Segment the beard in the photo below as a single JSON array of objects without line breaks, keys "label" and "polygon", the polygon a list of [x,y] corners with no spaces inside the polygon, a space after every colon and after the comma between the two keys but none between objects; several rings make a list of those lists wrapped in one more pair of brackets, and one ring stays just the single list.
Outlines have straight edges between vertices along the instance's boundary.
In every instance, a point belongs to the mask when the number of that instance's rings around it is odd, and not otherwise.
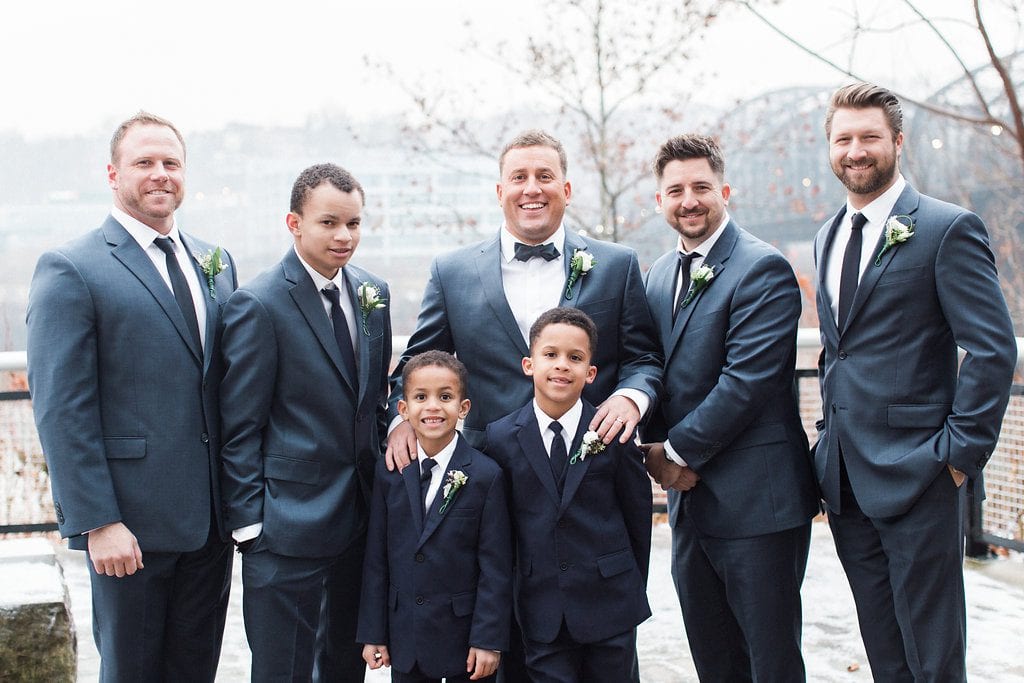
[{"label": "beard", "polygon": [[886,159],[872,158],[874,164],[869,168],[869,172],[858,178],[853,177],[848,167],[841,161],[838,165],[834,165],[832,169],[838,179],[852,194],[867,195],[873,194],[885,188],[896,176],[896,156]]}]

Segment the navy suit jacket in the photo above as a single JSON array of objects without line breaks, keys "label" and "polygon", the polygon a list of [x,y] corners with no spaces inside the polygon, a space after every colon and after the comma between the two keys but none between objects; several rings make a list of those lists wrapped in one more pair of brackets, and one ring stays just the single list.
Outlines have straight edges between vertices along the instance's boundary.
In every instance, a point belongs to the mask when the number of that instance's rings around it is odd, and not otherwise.
[{"label": "navy suit jacket", "polygon": [[[235,529],[259,522],[263,524],[261,545],[278,554],[294,557],[329,557],[340,553],[365,530],[375,464],[379,457],[386,405],[387,373],[391,352],[390,308],[374,310],[367,317],[368,336],[356,322],[358,378],[347,376],[323,299],[293,249],[281,261],[233,294],[224,308],[223,348],[226,368],[222,387],[224,443],[222,481],[227,528]],[[386,282],[351,264],[344,267],[346,291],[359,318],[356,290],[365,281],[376,286],[385,300],[390,299]]]},{"label": "navy suit jacket", "polygon": [[460,437],[445,474],[459,470],[468,477],[442,515],[443,483],[424,520],[422,512],[419,466],[407,467],[401,472],[389,472],[381,460],[377,468],[367,541],[357,642],[388,645],[393,668],[408,674],[416,664],[424,675],[435,678],[465,675],[469,648],[508,651],[512,592],[511,585],[512,551],[508,509],[501,469],[491,459],[473,449]]},{"label": "navy suit jacket", "polygon": [[[432,266],[416,328],[400,361],[393,373],[389,417],[397,416],[397,400],[402,396],[401,373],[407,359],[424,351],[437,349],[453,353],[467,366],[470,378],[468,394],[474,405],[463,426],[463,434],[474,447],[482,447],[485,425],[517,409],[533,397],[532,381],[522,372],[521,359],[530,352],[507,302],[502,284],[500,238],[497,234],[489,240],[437,257]],[[574,285],[572,299],[562,298],[559,305],[577,307],[592,317],[599,331],[597,350],[592,361],[599,369],[595,382],[585,389],[584,398],[598,405],[617,389],[630,388],[642,391],[654,400],[660,388],[661,360],[646,304],[641,276],[635,252],[624,247],[566,232],[565,251],[565,273],[568,280],[570,259],[576,249],[590,251],[597,262],[591,271],[581,276]]]},{"label": "navy suit jacket", "polygon": [[[828,258],[843,258],[830,248],[846,207],[822,226],[815,239],[815,258],[818,269],[817,307],[823,348],[819,366],[824,413],[815,450],[815,464],[825,500],[832,509],[839,510],[839,447],[860,507],[870,517],[887,517],[904,513],[947,464],[976,479],[993,452],[1008,400],[1016,359],[1016,346],[1011,322],[1000,287],[986,228],[979,217],[963,208],[923,195],[908,184],[894,205],[893,214],[910,216],[914,226],[914,237],[866,264],[843,332],[838,329],[824,281]],[[965,354],[958,373],[958,345]],[[874,254],[882,248],[883,234]]]},{"label": "navy suit jacket", "polygon": [[644,433],[645,441],[669,441],[675,450],[702,478],[687,494],[669,491],[670,523],[677,525],[682,510],[704,534],[726,539],[774,533],[804,524],[820,509],[805,433],[801,425],[795,381],[796,336],[801,309],[801,295],[793,270],[781,253],[730,221],[703,263],[714,268],[714,277],[673,320],[678,259],[675,249],[659,258],[647,274],[647,297],[666,359],[663,398]]},{"label": "navy suit jacket", "polygon": [[136,241],[111,215],[98,229],[40,257],[32,282],[28,310],[28,373],[35,419],[47,462],[59,529],[72,548],[86,549],[88,531],[121,520],[136,537],[142,551],[185,552],[198,549],[208,540],[212,509],[218,509],[217,455],[220,446],[218,404],[221,365],[218,351],[220,309],[236,285],[236,268],[229,254],[223,253],[227,268],[214,278],[214,299],[197,259],[216,248],[182,232],[182,244],[191,256],[206,299],[205,349],[193,340],[170,288]]},{"label": "navy suit jacket", "polygon": [[[646,587],[651,541],[652,492],[640,450],[631,442],[624,445],[615,440],[603,451],[568,466],[562,492],[559,496],[532,402],[486,428],[487,452],[502,468],[507,482],[514,531],[517,569],[514,586],[517,618],[526,639],[546,643],[554,641],[564,620],[570,635],[579,643],[599,642],[630,630],[650,616]],[[567,453],[576,453],[596,409],[585,401],[580,426]]]}]

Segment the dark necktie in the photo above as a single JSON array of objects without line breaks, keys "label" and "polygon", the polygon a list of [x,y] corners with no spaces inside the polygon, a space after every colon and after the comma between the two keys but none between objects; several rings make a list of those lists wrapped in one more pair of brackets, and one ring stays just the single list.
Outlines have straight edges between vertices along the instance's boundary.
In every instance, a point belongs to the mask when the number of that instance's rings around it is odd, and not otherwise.
[{"label": "dark necktie", "polygon": [[565,471],[568,459],[566,444],[562,434],[562,427],[559,422],[554,421],[549,424],[549,429],[554,432],[554,437],[551,444],[549,462],[559,491],[561,491],[564,479]]},{"label": "dark necktie", "polygon": [[844,330],[852,305],[858,284],[860,272],[860,264],[863,239],[862,229],[868,220],[863,213],[857,213],[852,216],[851,223],[851,234],[844,253],[840,281],[840,288],[837,320],[839,331]]},{"label": "dark necktie", "polygon": [[536,257],[540,257],[547,261],[555,260],[559,255],[559,251],[552,242],[539,245],[528,245],[517,242],[515,245],[515,259],[524,262]]},{"label": "dark necktie", "polygon": [[173,240],[168,237],[155,238],[154,242],[165,254],[166,267],[170,278],[174,297],[185,320],[186,325],[196,344],[197,348],[202,348],[197,315],[191,292],[186,279],[175,254]]},{"label": "dark necktie", "polygon": [[700,255],[696,251],[686,254],[678,252],[679,265],[678,269],[679,273],[680,286],[673,311],[673,322],[678,314],[688,293],[691,281],[691,262]]},{"label": "dark necktie", "polygon": [[428,490],[431,482],[433,469],[437,463],[434,459],[430,457],[422,458],[421,465],[421,477],[420,481],[421,493],[421,500],[424,518],[426,518],[427,512],[427,506],[426,502]]},{"label": "dark necktie", "polygon": [[340,291],[337,287],[329,286],[321,290],[331,303],[331,316],[334,333],[342,358],[345,370],[351,380],[356,384],[358,377],[352,342],[346,318],[340,304]]}]

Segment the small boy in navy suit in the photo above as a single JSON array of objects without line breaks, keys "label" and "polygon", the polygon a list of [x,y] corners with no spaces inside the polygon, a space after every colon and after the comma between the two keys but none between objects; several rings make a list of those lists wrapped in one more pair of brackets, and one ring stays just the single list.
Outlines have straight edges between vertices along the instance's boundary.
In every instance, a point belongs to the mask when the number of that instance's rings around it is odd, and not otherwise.
[{"label": "small boy in navy suit", "polygon": [[491,459],[469,446],[456,430],[457,424],[469,411],[466,367],[452,355],[438,351],[429,351],[413,357],[403,369],[404,398],[397,403],[401,416],[412,424],[420,450],[418,459],[401,472],[387,470],[383,459],[378,463],[371,505],[357,639],[364,644],[363,657],[371,669],[392,666],[392,681],[402,683],[490,681],[508,644],[511,613],[511,534],[503,472]]},{"label": "small boy in navy suit", "polygon": [[596,409],[580,397],[585,385],[593,381],[598,370],[591,362],[598,332],[592,320],[580,310],[564,306],[544,312],[530,328],[530,356],[522,360],[524,373],[533,379],[535,400],[487,427],[487,453],[501,466],[507,480],[516,542],[515,606],[525,643],[527,666],[533,683],[607,682],[616,683],[631,680],[635,651],[635,627],[651,615],[645,592],[650,550],[652,495],[641,452],[632,442],[603,444],[595,432],[586,432]]}]

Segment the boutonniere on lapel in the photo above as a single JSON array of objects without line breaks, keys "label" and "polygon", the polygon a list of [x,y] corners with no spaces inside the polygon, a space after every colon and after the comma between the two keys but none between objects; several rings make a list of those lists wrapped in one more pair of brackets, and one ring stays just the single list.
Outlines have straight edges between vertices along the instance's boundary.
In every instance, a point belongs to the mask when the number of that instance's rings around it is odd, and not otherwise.
[{"label": "boutonniere on lapel", "polygon": [[576,249],[570,261],[570,274],[566,286],[565,299],[571,300],[573,296],[572,287],[580,278],[591,270],[597,263],[592,254],[582,249]]},{"label": "boutonniere on lapel", "polygon": [[458,492],[468,481],[467,475],[462,470],[452,470],[447,473],[447,477],[443,489],[443,501],[438,514],[443,514],[451,503],[455,498]]},{"label": "boutonniere on lapel", "polygon": [[379,289],[371,283],[367,282],[363,282],[357,289],[357,296],[361,314],[362,327],[363,331],[366,336],[370,334],[367,323],[369,314],[374,310],[385,308],[387,301],[381,298]]},{"label": "boutonniere on lapel", "polygon": [[681,308],[685,308],[700,292],[707,288],[715,276],[714,267],[703,264],[693,272],[689,288],[685,297],[680,306]]},{"label": "boutonniere on lapel", "polygon": [[216,299],[216,293],[214,281],[215,276],[219,274],[228,268],[228,264],[222,260],[222,251],[220,247],[217,248],[199,257],[198,260],[201,270],[205,274],[209,293],[212,299]]},{"label": "boutonniere on lapel", "polygon": [[589,456],[602,452],[606,446],[595,431],[589,431],[584,434],[581,445],[573,455],[570,460],[570,465],[583,461]]},{"label": "boutonniere on lapel", "polygon": [[914,236],[914,224],[911,217],[907,215],[894,215],[887,220],[884,229],[885,241],[874,262],[874,266],[881,267],[881,257],[889,250],[907,241]]}]

